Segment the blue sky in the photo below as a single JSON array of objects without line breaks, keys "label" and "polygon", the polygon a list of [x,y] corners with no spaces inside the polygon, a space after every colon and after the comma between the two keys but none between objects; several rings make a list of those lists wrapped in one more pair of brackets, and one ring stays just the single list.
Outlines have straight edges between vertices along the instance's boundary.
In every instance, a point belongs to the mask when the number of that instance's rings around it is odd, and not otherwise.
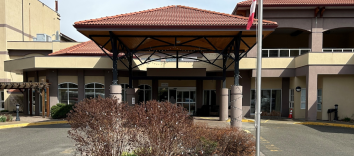
[{"label": "blue sky", "polygon": [[[169,5],[184,5],[192,7],[226,13],[231,13],[238,2],[243,0],[123,0],[59,0],[59,13],[61,16],[61,32],[74,39],[81,42],[90,40],[78,32],[76,30],[73,26],[74,22],[84,20],[97,18],[138,11],[161,7]],[[55,7],[55,0],[39,0],[54,9]]]}]

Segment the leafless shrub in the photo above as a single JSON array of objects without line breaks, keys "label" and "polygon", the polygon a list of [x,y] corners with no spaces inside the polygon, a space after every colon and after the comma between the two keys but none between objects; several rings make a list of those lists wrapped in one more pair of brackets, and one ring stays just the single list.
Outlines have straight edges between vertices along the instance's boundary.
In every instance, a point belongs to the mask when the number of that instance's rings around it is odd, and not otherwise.
[{"label": "leafless shrub", "polygon": [[69,137],[76,141],[76,145],[77,151],[84,155],[98,155],[102,156],[111,155],[121,155],[125,151],[129,152],[132,148],[132,140],[137,140],[133,138],[136,137],[135,133],[125,126],[128,123],[126,123],[129,111],[127,111],[128,107],[126,103],[118,103],[117,99],[105,98],[107,99],[100,98],[93,99],[86,99],[79,103],[75,105],[73,110],[69,113],[67,119],[71,126],[71,130],[69,130]]},{"label": "leafless shrub", "polygon": [[82,154],[93,155],[121,155],[124,153],[133,153],[140,156],[185,156],[194,155],[205,156],[217,154],[219,156],[246,155],[254,155],[254,139],[249,135],[238,129],[233,128],[211,129],[204,125],[193,125],[193,120],[182,106],[165,102],[150,101],[139,105],[129,106],[126,104],[119,104],[116,99],[105,99],[99,98],[97,99],[87,99],[76,105],[67,118],[72,127],[69,132],[69,136],[76,141],[77,150]]}]

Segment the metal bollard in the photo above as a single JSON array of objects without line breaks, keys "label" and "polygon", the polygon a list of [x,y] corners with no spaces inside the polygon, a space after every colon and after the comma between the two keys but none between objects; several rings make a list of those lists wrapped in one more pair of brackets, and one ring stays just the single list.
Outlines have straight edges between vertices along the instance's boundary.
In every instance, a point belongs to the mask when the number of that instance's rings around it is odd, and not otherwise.
[{"label": "metal bollard", "polygon": [[14,121],[20,121],[19,112],[19,104],[16,104],[16,114],[17,112],[16,116],[16,120]]}]

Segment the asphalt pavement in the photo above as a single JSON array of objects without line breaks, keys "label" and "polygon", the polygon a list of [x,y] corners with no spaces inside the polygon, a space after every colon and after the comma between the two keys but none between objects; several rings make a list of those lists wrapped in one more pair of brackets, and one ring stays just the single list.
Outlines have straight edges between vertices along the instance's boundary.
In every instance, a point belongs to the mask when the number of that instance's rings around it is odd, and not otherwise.
[{"label": "asphalt pavement", "polygon": [[68,130],[70,129],[70,125],[66,124],[58,124],[54,125],[50,125],[32,126],[20,128],[16,128],[4,129],[0,130],[0,155],[3,156],[70,156],[75,155],[74,150],[74,143],[68,136]]},{"label": "asphalt pavement", "polygon": [[[261,152],[267,156],[340,156],[354,156],[354,129],[350,128],[323,126],[290,124],[280,124],[264,123],[261,127]],[[74,143],[68,136],[67,132],[70,127],[68,124],[58,124],[54,125],[50,125],[32,126],[21,128],[0,129],[0,156],[62,156],[75,155],[74,148],[75,150]],[[244,129],[251,134],[255,135],[254,123],[243,123]]]},{"label": "asphalt pavement", "polygon": [[[335,127],[325,126],[307,125],[287,124],[261,124],[261,151],[264,155],[269,156],[354,156],[354,128]],[[243,127],[249,132],[255,136],[254,123],[243,123]]]}]

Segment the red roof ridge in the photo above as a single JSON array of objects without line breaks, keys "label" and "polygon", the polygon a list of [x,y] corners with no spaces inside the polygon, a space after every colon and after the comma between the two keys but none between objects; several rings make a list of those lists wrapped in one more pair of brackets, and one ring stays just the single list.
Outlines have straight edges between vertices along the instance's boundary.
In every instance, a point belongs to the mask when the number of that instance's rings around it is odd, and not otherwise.
[{"label": "red roof ridge", "polygon": [[[248,17],[238,16],[240,15],[235,15],[224,13],[213,11],[196,8],[182,5],[168,5],[170,6],[165,6],[163,7],[150,9],[141,11],[128,13],[111,16],[104,17],[93,19],[81,21],[75,22],[74,25],[84,24],[84,23],[101,21],[112,18],[115,18],[127,16],[131,16],[143,13],[150,12],[167,9],[175,7],[177,7],[194,10],[208,13],[220,15],[230,17],[238,18],[248,20]],[[273,24],[277,24],[277,22],[275,22],[264,20],[264,22]]]},{"label": "red roof ridge", "polygon": [[64,49],[62,49],[58,51],[48,54],[50,55],[55,55],[64,54],[78,49],[83,47],[87,45],[89,43],[94,41],[91,40],[89,41],[80,43],[76,45],[69,47],[68,47]]},{"label": "red roof ridge", "polygon": [[[354,4],[354,1],[352,0],[264,0],[263,3],[263,5],[275,5],[279,6],[286,5],[350,5]],[[245,6],[250,6],[252,2],[252,0],[245,0],[238,3],[237,2],[237,7],[238,5]],[[258,3],[257,4],[258,6]]]}]

